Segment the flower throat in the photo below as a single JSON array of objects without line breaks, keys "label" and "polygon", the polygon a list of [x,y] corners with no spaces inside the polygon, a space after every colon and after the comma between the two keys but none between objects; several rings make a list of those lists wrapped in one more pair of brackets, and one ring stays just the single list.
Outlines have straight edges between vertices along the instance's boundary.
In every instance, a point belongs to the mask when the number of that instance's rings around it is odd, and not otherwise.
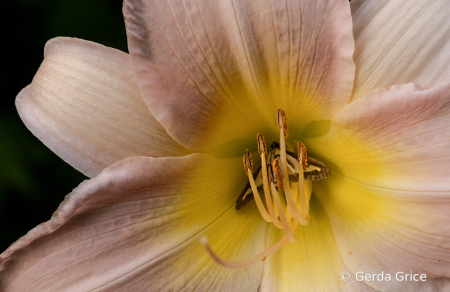
[{"label": "flower throat", "polygon": [[[280,133],[280,143],[273,142],[270,153],[268,153],[264,137],[257,133],[258,150],[262,164],[253,175],[253,162],[251,153],[247,148],[243,158],[244,170],[250,182],[239,196],[236,203],[236,210],[238,211],[254,200],[262,217],[266,222],[271,223],[277,228],[284,230],[285,236],[278,242],[252,258],[239,262],[230,262],[219,257],[208,244],[206,237],[202,237],[200,241],[214,261],[227,268],[242,268],[264,260],[270,255],[279,249],[287,242],[293,243],[296,241],[295,236],[298,224],[307,225],[310,219],[309,206],[312,189],[312,181],[326,178],[330,175],[330,171],[325,164],[313,158],[307,157],[307,151],[305,145],[301,142],[297,142],[298,154],[286,150],[285,138],[289,135],[285,113],[282,109],[278,109],[277,116],[277,126]],[[263,194],[265,202],[261,199],[260,193]]]}]

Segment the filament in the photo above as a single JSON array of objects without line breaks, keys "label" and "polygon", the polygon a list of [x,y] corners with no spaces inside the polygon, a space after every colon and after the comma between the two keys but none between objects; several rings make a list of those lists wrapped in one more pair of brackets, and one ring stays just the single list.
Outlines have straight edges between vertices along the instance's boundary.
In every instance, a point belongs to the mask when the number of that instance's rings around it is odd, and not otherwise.
[{"label": "filament", "polygon": [[[223,259],[215,253],[209,244],[206,236],[200,237],[200,242],[205,248],[210,256],[215,262],[224,267],[229,268],[235,269],[240,268],[244,268],[252,265],[260,261],[263,261],[269,256],[280,249],[282,247],[288,242],[288,237],[286,234],[282,239],[272,246],[268,248],[259,254],[253,257],[239,262],[235,262],[229,261]],[[291,230],[289,227],[290,232],[294,234],[298,226],[298,221],[294,220]]]},{"label": "filament", "polygon": [[279,215],[288,239],[290,243],[294,243],[296,241],[294,236],[291,230],[287,219],[284,213],[280,200],[280,195],[281,189],[278,190],[278,193],[273,183],[271,183],[271,186],[272,192],[276,206],[278,210]]},{"label": "filament", "polygon": [[257,207],[261,215],[264,219],[264,220],[268,222],[272,222],[271,216],[268,214],[263,204],[256,186],[252,173],[250,169],[247,170],[247,175],[249,179],[251,188],[256,202]]},{"label": "filament", "polygon": [[258,139],[258,149],[260,153],[261,161],[261,166],[263,183],[263,187],[267,209],[268,209],[271,220],[276,227],[282,229],[282,225],[278,219],[278,215],[275,211],[272,202],[271,194],[269,188],[267,169],[268,168],[264,167],[266,164],[266,160],[267,152],[264,137],[260,134],[257,135]]}]

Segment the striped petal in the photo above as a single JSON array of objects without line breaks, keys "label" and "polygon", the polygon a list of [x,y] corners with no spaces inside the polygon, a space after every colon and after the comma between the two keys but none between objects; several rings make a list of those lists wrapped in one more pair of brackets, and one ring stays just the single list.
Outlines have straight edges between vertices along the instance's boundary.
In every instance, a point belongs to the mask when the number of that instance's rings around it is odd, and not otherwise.
[{"label": "striped petal", "polygon": [[[296,234],[297,243],[291,244],[287,244],[280,250],[265,260],[264,265],[264,272],[259,292],[265,292],[278,291],[283,292],[300,291],[341,291],[345,292],[354,291],[374,291],[370,287],[356,281],[354,275],[350,275],[350,282],[343,281],[340,277],[343,272],[348,271],[345,266],[339,253],[332,231],[328,215],[319,201],[314,195],[311,202],[311,220],[308,225],[299,227]],[[283,236],[282,232],[272,228],[268,236],[267,241],[273,244]]]},{"label": "striped petal", "polygon": [[354,59],[356,66],[356,73],[352,100],[357,99],[374,90],[398,84],[413,83],[422,89],[429,88],[441,81],[450,81],[450,24],[449,20],[450,16],[449,4],[448,0],[424,1],[392,0],[357,0],[351,2],[354,27],[355,47]]},{"label": "striped petal", "polygon": [[262,271],[262,263],[243,270],[230,270],[222,268],[213,262],[199,242],[199,237],[205,235],[221,255],[232,260],[240,260],[264,249],[265,224],[256,209],[250,207],[238,213],[234,208],[234,202],[245,180],[239,160],[213,159],[205,155],[195,154],[179,158],[158,158],[136,157],[119,162],[106,169],[95,178],[84,182],[68,196],[48,222],[42,223],[16,242],[0,256],[0,291],[169,291],[229,291],[233,289],[240,291],[257,291]]},{"label": "striped petal", "polygon": [[16,100],[16,105],[21,118],[32,133],[36,136],[48,147],[67,162],[87,176],[92,177],[110,165],[125,158],[142,155],[153,157],[186,155],[187,151],[173,140],[154,118],[142,99],[128,55],[120,51],[87,41],[70,38],[57,38],[48,42],[45,49],[45,58],[31,84],[20,92]]},{"label": "striped petal", "polygon": [[313,120],[328,119],[348,102],[353,83],[354,65],[352,60],[353,48],[352,26],[349,3],[343,0],[331,1],[280,1],[276,0],[236,1],[183,0],[153,1],[126,0],[124,9],[130,52],[144,98],[155,117],[175,140],[187,148],[207,150],[227,142],[248,139],[263,131],[270,141],[277,136],[275,115],[279,107],[284,108],[296,128],[291,134],[299,134],[307,123]]},{"label": "striped petal", "polygon": [[[327,179],[315,184],[314,189],[329,216],[338,247],[346,265],[354,273],[360,271],[366,274],[388,273],[393,277],[391,282],[365,281],[369,285],[381,291],[446,291],[450,286],[450,243],[450,181],[447,176],[450,171],[450,82],[444,82],[426,90],[419,90],[411,84],[396,86],[374,92],[350,104],[338,113],[333,120],[330,132],[324,137],[307,141],[332,170],[332,175]],[[400,281],[394,278],[397,272],[408,274],[424,274],[427,281]]]}]

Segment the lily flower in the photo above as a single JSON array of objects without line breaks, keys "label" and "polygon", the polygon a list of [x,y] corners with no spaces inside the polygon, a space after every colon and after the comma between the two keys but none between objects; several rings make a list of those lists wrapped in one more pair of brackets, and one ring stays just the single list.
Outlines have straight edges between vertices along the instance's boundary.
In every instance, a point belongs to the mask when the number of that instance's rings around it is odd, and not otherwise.
[{"label": "lily flower", "polygon": [[[447,291],[450,286],[450,74],[449,1],[360,0],[301,1],[124,0],[124,9],[130,55],[89,41],[59,37],[46,43],[44,60],[31,84],[20,92],[15,102],[22,120],[34,135],[73,167],[90,177],[65,198],[50,220],[37,226],[0,255],[0,291]],[[313,160],[324,178],[315,182],[308,177]],[[242,193],[252,199],[236,211],[236,203]]]}]

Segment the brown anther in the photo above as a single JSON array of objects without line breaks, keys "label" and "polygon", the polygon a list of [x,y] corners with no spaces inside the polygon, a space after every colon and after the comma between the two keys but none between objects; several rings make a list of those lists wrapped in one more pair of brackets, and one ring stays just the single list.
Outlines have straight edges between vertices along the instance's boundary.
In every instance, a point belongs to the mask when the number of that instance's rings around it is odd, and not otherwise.
[{"label": "brown anther", "polygon": [[277,158],[273,162],[273,170],[276,176],[277,180],[277,186],[279,190],[282,190],[283,188],[283,177],[280,166]]},{"label": "brown anther", "polygon": [[281,127],[282,127],[284,131],[284,135],[285,139],[287,137],[289,133],[287,124],[286,117],[284,110],[279,108],[277,114],[277,127],[280,132]]},{"label": "brown anther", "polygon": [[267,168],[268,180],[269,182],[274,183],[274,175],[272,166],[269,164],[268,166],[267,164]]},{"label": "brown anther", "polygon": [[246,175],[248,175],[248,170],[249,168],[252,173],[253,171],[253,164],[251,152],[247,149],[243,157],[244,170]]},{"label": "brown anther", "polygon": [[297,144],[298,148],[298,160],[301,165],[302,163],[303,169],[303,171],[305,171],[308,165],[307,158],[307,150],[305,146],[302,142],[298,142]]},{"label": "brown anther", "polygon": [[263,152],[264,154],[265,159],[267,159],[268,155],[267,149],[264,137],[259,133],[257,134],[258,146],[258,151],[261,156]]}]

